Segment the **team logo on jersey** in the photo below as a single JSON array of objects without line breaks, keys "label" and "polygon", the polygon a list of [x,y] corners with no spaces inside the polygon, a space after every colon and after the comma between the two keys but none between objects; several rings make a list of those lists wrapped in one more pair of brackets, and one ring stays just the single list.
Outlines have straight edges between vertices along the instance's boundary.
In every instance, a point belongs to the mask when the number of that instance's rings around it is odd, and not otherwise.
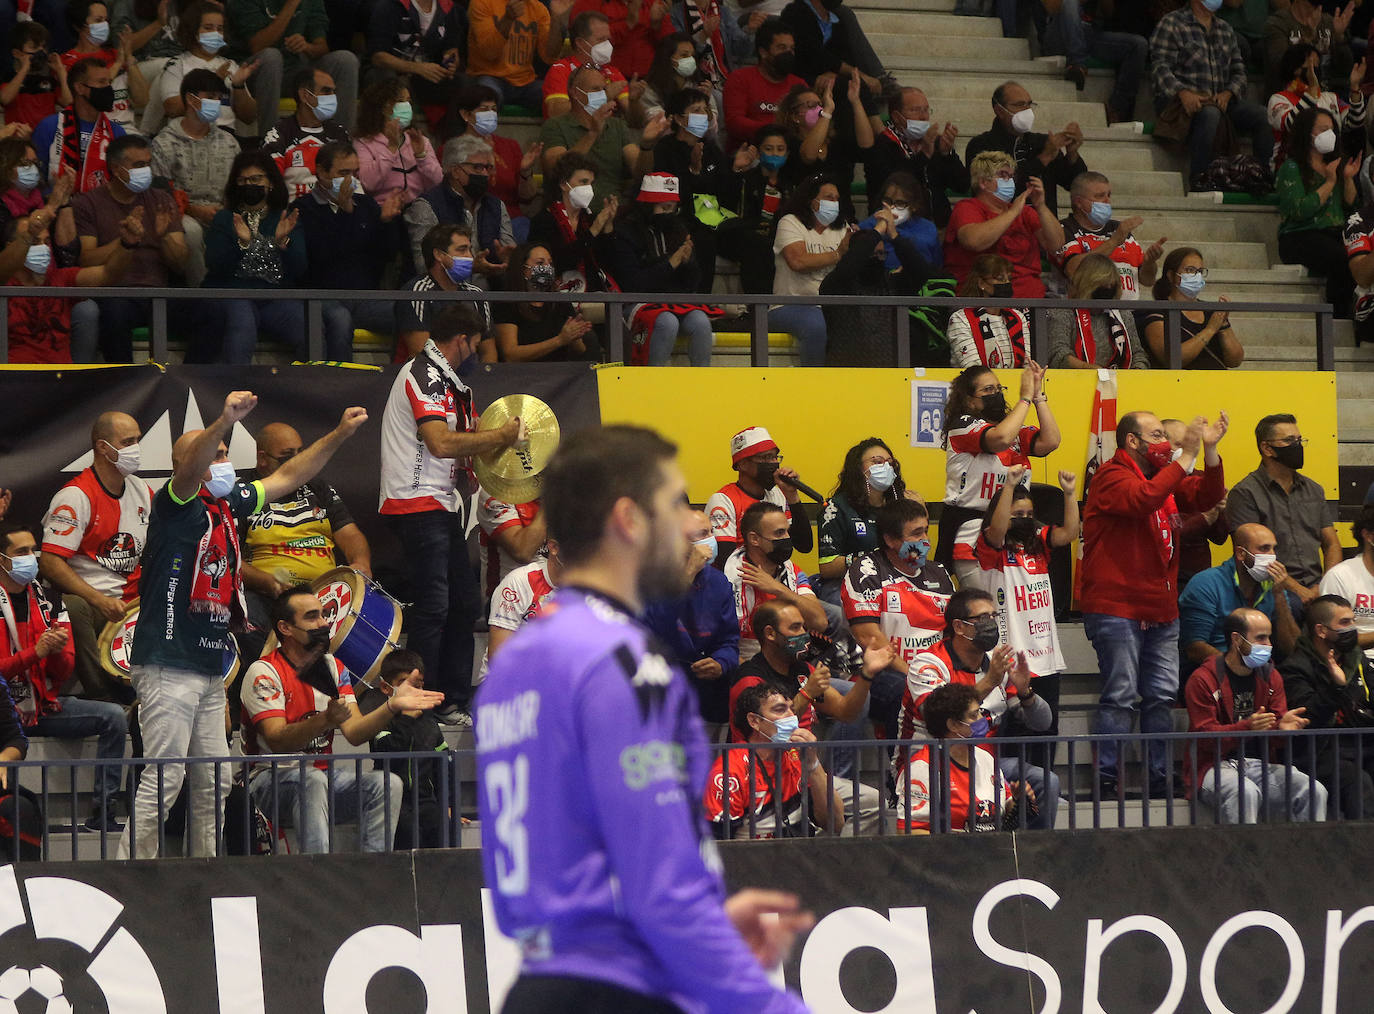
[{"label": "team logo on jersey", "polygon": [[860,536],[866,536],[867,532],[867,526],[865,522],[857,519],[854,523],[854,529],[856,534]]},{"label": "team logo on jersey", "polygon": [[912,780],[911,785],[910,794],[913,801],[925,804],[930,802],[930,796],[928,788],[926,784],[919,780]]},{"label": "team logo on jersey", "polygon": [[62,504],[50,515],[48,527],[53,536],[62,537],[70,536],[76,529],[78,524],[74,509],[69,504]]},{"label": "team logo on jersey", "polygon": [[96,552],[96,561],[102,566],[116,574],[131,574],[140,561],[141,546],[131,533],[117,532],[108,539]]},{"label": "team logo on jersey", "polygon": [[672,678],[672,671],[664,657],[648,650],[637,660],[628,645],[621,644],[614,652],[614,656],[629,681],[635,694],[641,721],[647,721],[650,715],[661,710]]},{"label": "team logo on jersey", "polygon": [[710,518],[713,534],[719,534],[728,532],[730,528],[730,517],[728,509],[722,506],[718,506],[711,509],[710,514]]},{"label": "team logo on jersey", "polygon": [[519,597],[517,592],[514,588],[506,587],[502,591],[502,596],[503,600],[509,603],[515,603]]},{"label": "team logo on jersey", "polygon": [[256,677],[253,684],[253,692],[262,703],[269,704],[278,700],[282,697],[282,691],[279,684],[271,675],[264,673]]},{"label": "team logo on jersey", "polygon": [[886,611],[891,612],[901,612],[902,608],[900,592],[894,591],[890,591],[886,593]]}]

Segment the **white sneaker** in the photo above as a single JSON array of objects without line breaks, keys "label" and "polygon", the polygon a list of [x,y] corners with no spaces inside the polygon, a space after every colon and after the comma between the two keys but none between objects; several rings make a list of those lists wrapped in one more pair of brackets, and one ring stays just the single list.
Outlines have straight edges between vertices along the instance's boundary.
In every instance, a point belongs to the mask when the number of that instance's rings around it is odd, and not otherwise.
[{"label": "white sneaker", "polygon": [[460,708],[454,703],[435,710],[435,717],[440,723],[451,728],[462,729],[471,729],[473,725],[472,718],[468,712]]}]

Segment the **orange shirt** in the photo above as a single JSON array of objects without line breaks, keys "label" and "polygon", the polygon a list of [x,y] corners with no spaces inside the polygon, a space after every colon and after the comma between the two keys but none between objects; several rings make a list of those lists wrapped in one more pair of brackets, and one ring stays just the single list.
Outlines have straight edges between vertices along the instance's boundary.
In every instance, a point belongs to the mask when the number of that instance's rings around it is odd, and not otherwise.
[{"label": "orange shirt", "polygon": [[472,0],[469,10],[469,50],[468,73],[472,76],[490,76],[500,78],[517,87],[525,86],[536,79],[533,67],[534,58],[542,51],[551,28],[549,9],[540,0],[526,0],[523,17],[511,25],[509,35],[503,36],[497,26],[507,7],[506,0]]}]

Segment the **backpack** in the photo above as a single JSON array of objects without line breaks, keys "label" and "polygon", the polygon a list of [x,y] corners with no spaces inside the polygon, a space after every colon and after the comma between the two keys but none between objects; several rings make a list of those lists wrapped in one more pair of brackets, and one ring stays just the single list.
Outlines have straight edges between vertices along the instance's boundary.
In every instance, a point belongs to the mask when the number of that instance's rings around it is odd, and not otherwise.
[{"label": "backpack", "polygon": [[1238,154],[1213,159],[1199,177],[1193,189],[1249,194],[1255,198],[1274,192],[1274,179],[1270,170],[1252,155]]}]

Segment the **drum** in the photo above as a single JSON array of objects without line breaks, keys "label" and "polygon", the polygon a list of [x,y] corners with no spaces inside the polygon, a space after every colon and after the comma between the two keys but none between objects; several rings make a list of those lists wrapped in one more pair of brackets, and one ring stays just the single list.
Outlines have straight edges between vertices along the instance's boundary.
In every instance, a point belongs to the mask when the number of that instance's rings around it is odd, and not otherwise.
[{"label": "drum", "polygon": [[[127,685],[131,683],[131,660],[133,638],[139,613],[139,601],[134,599],[121,620],[108,622],[98,641],[99,658],[102,669]],[[226,688],[238,674],[241,664],[240,655],[236,639],[230,633],[223,661],[223,677]]]},{"label": "drum", "polygon": [[[323,617],[328,621],[331,635],[329,652],[344,664],[354,678],[370,684],[377,679],[382,659],[393,650],[400,647],[398,641],[402,627],[402,606],[375,582],[352,568],[339,567],[312,581],[311,587],[321,601]],[[264,657],[277,649],[278,640],[274,631],[269,637],[263,651]]]}]

